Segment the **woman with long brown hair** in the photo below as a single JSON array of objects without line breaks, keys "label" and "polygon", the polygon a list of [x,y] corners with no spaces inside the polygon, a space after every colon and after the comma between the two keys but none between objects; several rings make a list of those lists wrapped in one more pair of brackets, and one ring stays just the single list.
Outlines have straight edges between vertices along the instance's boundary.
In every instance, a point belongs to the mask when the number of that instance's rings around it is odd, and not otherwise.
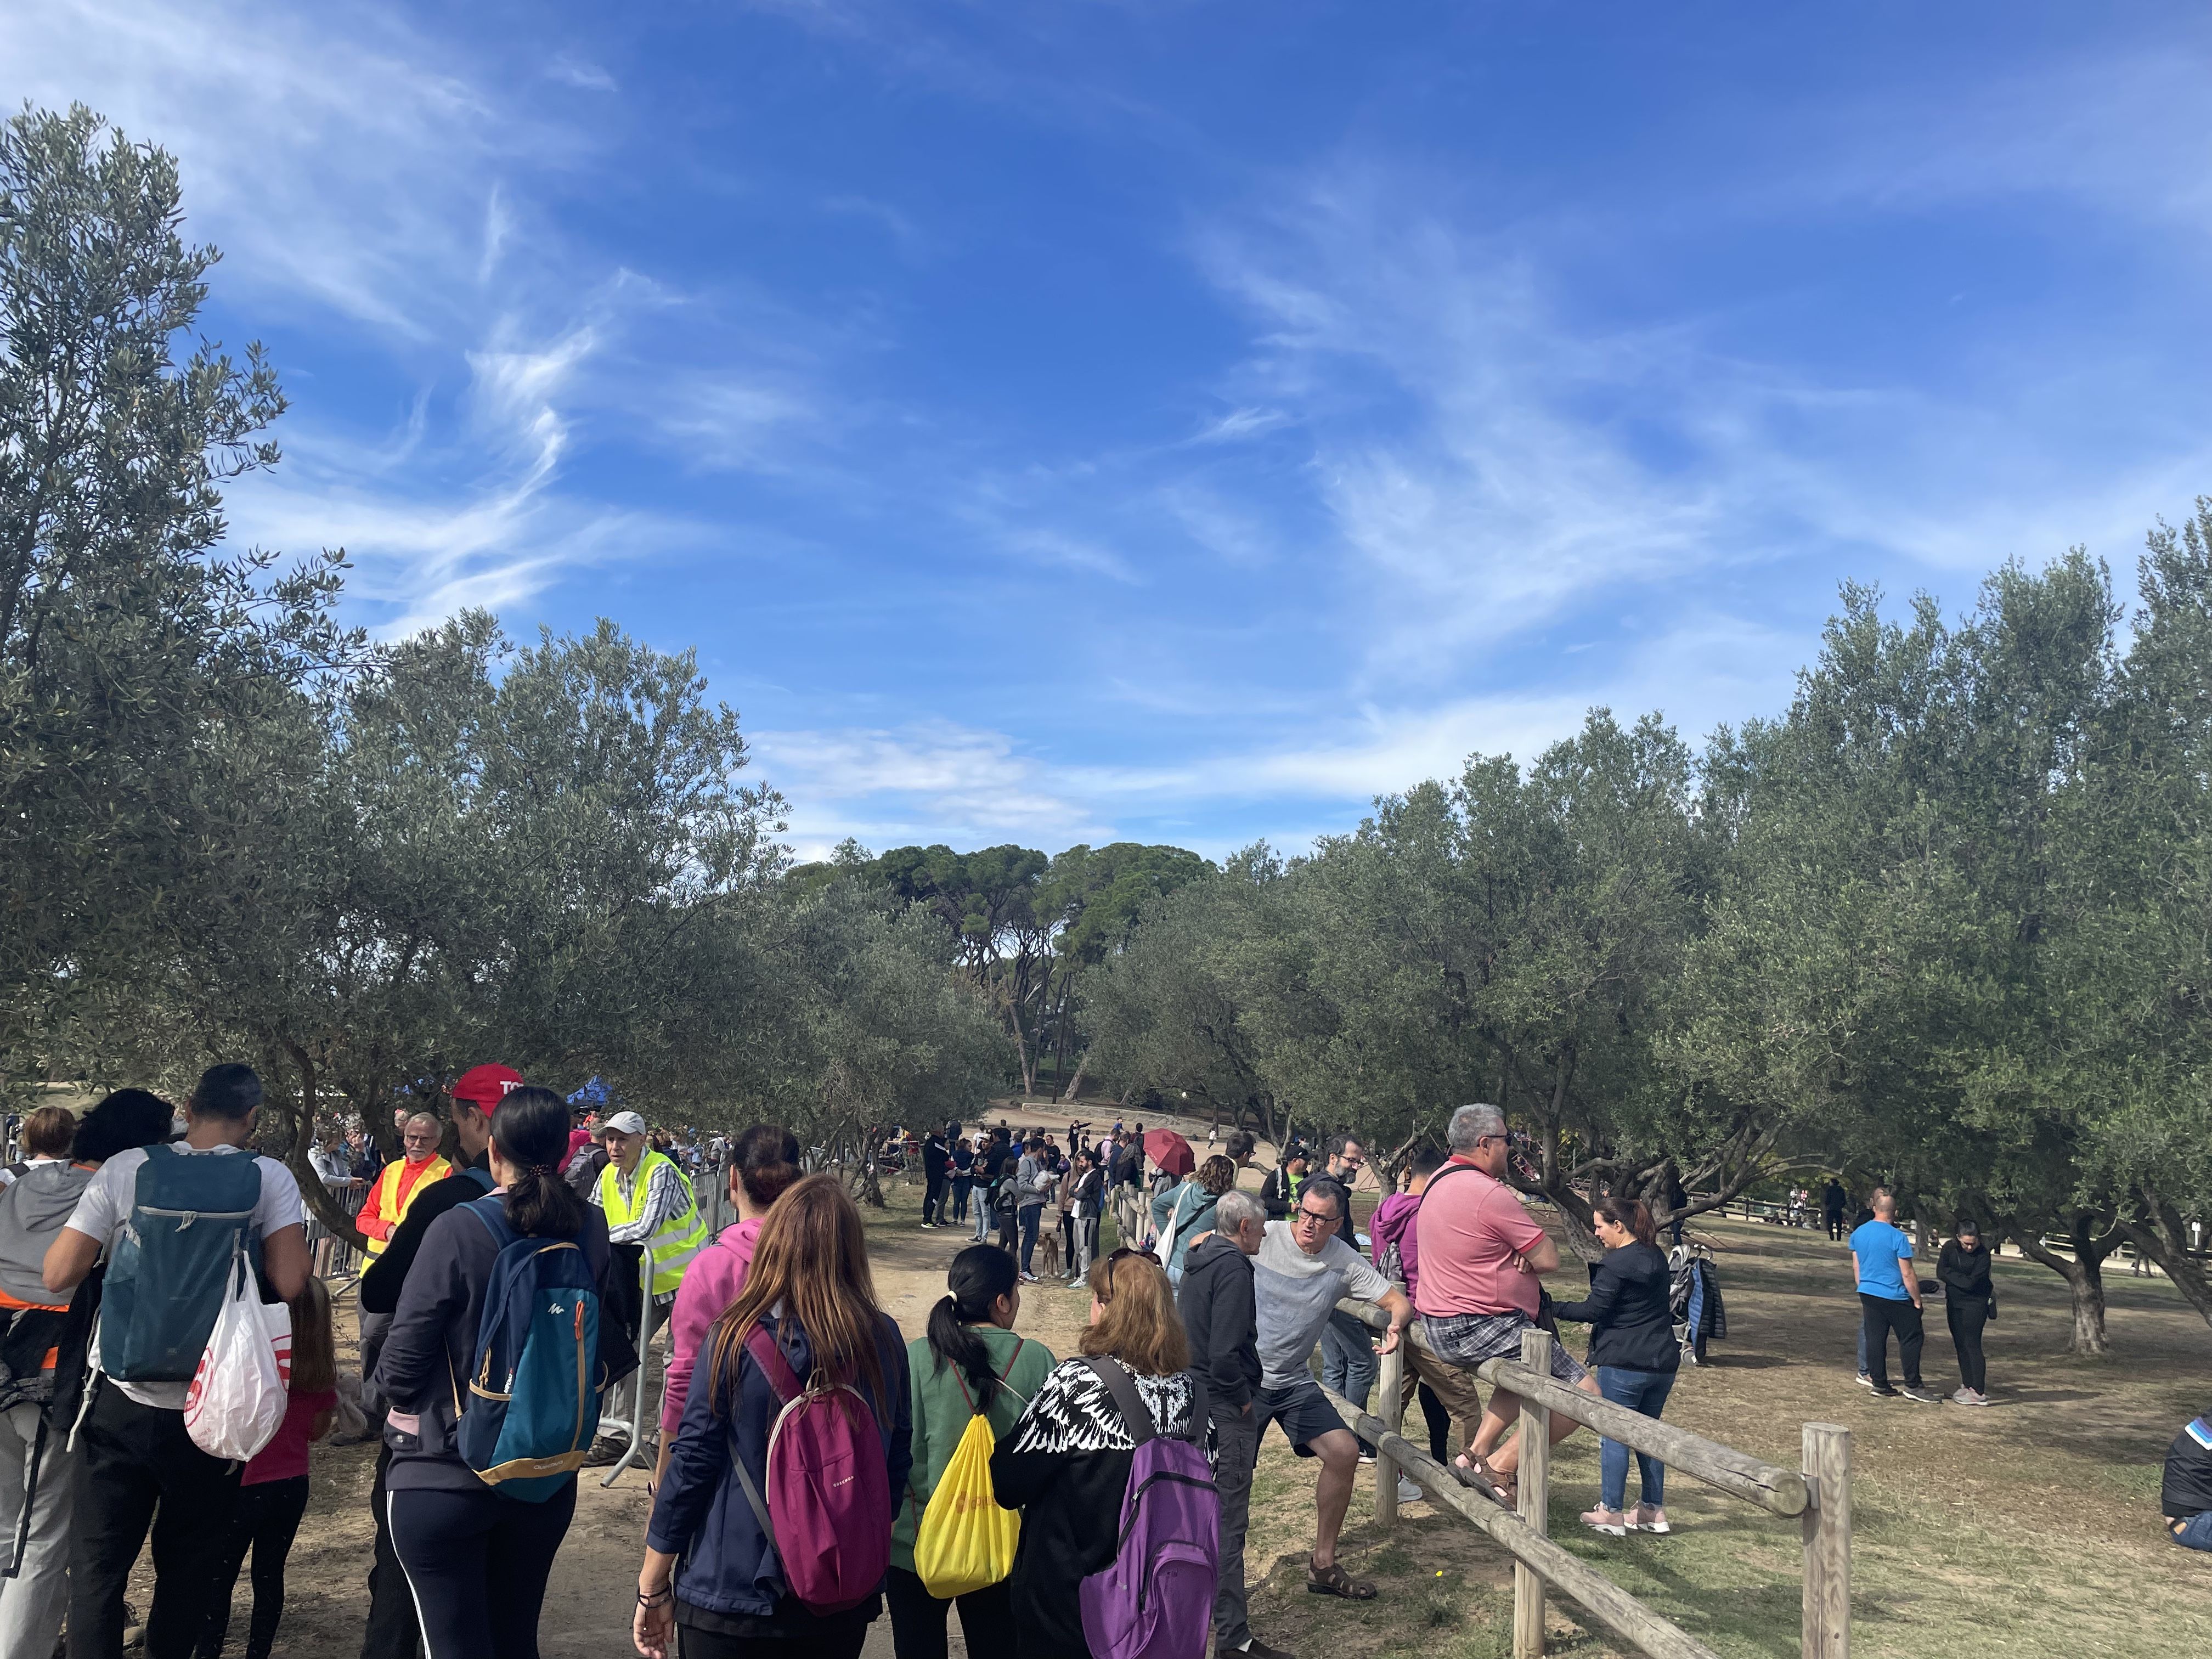
[{"label": "woman with long brown hair", "polygon": [[[1588,1298],[1554,1305],[1557,1318],[1586,1322],[1592,1328],[1587,1363],[1604,1398],[1656,1419],[1660,1416],[1675,1381],[1680,1361],[1670,1310],[1670,1276],[1666,1256],[1656,1247],[1654,1219],[1644,1201],[1614,1194],[1601,1199],[1594,1208],[1594,1230],[1607,1252],[1594,1273]],[[1602,1534],[1620,1537],[1630,1530],[1663,1534],[1671,1530],[1663,1507],[1664,1466],[1658,1458],[1638,1452],[1641,1500],[1632,1511],[1625,1507],[1629,1448],[1607,1437],[1601,1441],[1601,1497],[1597,1507],[1580,1516],[1584,1524]]]},{"label": "woman with long brown hair", "polygon": [[790,1579],[738,1473],[738,1458],[756,1492],[767,1492],[769,1438],[787,1403],[747,1341],[757,1329],[769,1336],[793,1377],[855,1390],[872,1414],[882,1439],[889,1492],[903,1491],[912,1459],[908,1358],[897,1326],[877,1307],[859,1212],[835,1176],[805,1176],[775,1200],[763,1222],[743,1289],[704,1344],[654,1505],[640,1577],[634,1638],[640,1654],[659,1659],[675,1650],[679,1627],[684,1659],[854,1659],[882,1604],[880,1589],[846,1612],[817,1616],[791,1594]]},{"label": "woman with long brown hair", "polygon": [[[994,1493],[1000,1505],[1023,1510],[1023,1527],[1009,1583],[1021,1659],[1081,1659],[1089,1654],[1078,1603],[1080,1582],[1111,1564],[1136,1440],[1108,1387],[1087,1358],[1065,1360],[1053,1370],[991,1459]],[[1152,1254],[1122,1248],[1091,1270],[1090,1325],[1079,1342],[1083,1356],[1111,1358],[1127,1370],[1159,1434],[1188,1437],[1195,1408],[1188,1341],[1164,1270]],[[1211,1423],[1203,1432],[1211,1457]]]}]

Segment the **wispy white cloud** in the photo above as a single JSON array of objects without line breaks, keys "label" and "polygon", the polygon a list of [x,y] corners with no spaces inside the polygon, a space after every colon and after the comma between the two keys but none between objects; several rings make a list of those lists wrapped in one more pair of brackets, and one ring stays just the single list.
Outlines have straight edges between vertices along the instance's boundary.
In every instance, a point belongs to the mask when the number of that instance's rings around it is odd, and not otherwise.
[{"label": "wispy white cloud", "polygon": [[599,64],[578,55],[565,52],[556,55],[547,66],[546,72],[549,78],[581,90],[611,94],[619,88],[613,76]]}]

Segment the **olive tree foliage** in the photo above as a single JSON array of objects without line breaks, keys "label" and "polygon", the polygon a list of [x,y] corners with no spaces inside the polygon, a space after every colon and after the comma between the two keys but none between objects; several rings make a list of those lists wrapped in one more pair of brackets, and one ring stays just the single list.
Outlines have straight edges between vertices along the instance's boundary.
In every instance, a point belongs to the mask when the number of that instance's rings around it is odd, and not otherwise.
[{"label": "olive tree foliage", "polygon": [[1596,709],[1581,731],[1522,768],[1507,757],[1474,757],[1453,785],[1431,782],[1382,801],[1358,829],[1286,864],[1254,848],[1223,873],[1166,896],[1091,989],[1085,1006],[1099,1066],[1124,1084],[1185,1087],[1254,1112],[1279,1141],[1290,1126],[1361,1133],[1389,1169],[1420,1135],[1439,1136],[1452,1106],[1479,1098],[1503,1105],[1527,1136],[1512,1164],[1514,1181],[1559,1205],[1577,1244],[1591,1249],[1589,1201],[1599,1185],[1649,1194],[1663,1215],[1676,1177],[1699,1188],[1694,1208],[1710,1208],[1773,1167],[1786,1121],[1768,1120],[1668,1063],[1663,1048],[1683,958],[1716,855],[1699,818],[1691,754],[1656,716],[1625,726]]},{"label": "olive tree foliage", "polygon": [[2139,604],[2090,760],[2060,827],[2075,854],[2068,888],[2077,922],[2060,938],[2072,1109],[2081,1128],[2086,1181],[2135,1245],[2159,1263],[2202,1316],[2212,1322],[2212,1291],[2191,1224],[2212,1221],[2212,498],[2201,498],[2179,530],[2159,525],[2139,565]]},{"label": "olive tree foliage", "polygon": [[[184,242],[175,163],[80,110],[23,113],[0,137],[0,1082],[144,1083],[179,1091],[212,1060],[252,1059],[270,1088],[264,1134],[302,1173],[316,1123],[349,1115],[388,1143],[395,1104],[436,1101],[459,1070],[494,1059],[562,1087],[598,1074],[659,1121],[726,1124],[779,1116],[816,1139],[855,1115],[964,1109],[1006,1074],[1006,1046],[973,988],[957,982],[944,934],[882,902],[787,884],[781,798],[751,783],[736,712],[709,699],[691,653],[656,651],[612,624],[517,647],[482,612],[376,650],[332,621],[344,560],[326,553],[286,569],[269,553],[223,551],[222,481],[280,459],[264,433],[285,400],[258,348],[240,365],[192,334],[215,253]],[[302,1181],[325,1222],[349,1230],[318,1181]]]},{"label": "olive tree foliage", "polygon": [[290,701],[318,672],[358,658],[362,642],[331,619],[343,556],[325,552],[286,568],[261,550],[222,554],[222,480],[276,462],[264,430],[285,407],[272,370],[257,345],[239,362],[194,333],[216,252],[184,240],[175,162],[161,149],[130,143],[85,108],[62,114],[26,109],[0,127],[0,1054],[7,1080],[19,1085],[40,1069],[47,1034],[60,1022],[100,1016],[118,972],[145,952],[174,949],[196,921],[180,899],[198,862],[234,823],[240,804],[209,779],[266,747],[252,728],[288,716]]}]

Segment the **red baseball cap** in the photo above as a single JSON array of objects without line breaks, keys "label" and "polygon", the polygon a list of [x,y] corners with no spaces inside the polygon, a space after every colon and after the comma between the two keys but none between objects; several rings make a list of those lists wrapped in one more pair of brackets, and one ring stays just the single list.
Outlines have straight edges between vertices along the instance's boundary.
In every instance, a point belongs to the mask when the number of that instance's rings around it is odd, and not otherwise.
[{"label": "red baseball cap", "polygon": [[455,1100],[469,1100],[489,1110],[514,1089],[523,1085],[525,1080],[518,1072],[502,1065],[484,1063],[466,1071],[454,1084],[449,1092]]}]

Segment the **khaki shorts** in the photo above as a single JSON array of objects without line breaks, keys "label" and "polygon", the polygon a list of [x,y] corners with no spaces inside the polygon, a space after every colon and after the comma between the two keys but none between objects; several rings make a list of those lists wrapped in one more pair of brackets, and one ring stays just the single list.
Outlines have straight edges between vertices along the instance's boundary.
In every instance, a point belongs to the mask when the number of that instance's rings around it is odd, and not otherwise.
[{"label": "khaki shorts", "polygon": [[1414,1400],[1418,1384],[1426,1383],[1440,1400],[1456,1426],[1462,1446],[1472,1442],[1485,1407],[1474,1370],[1443,1359],[1429,1344],[1418,1319],[1403,1334],[1407,1361],[1401,1386],[1401,1422],[1407,1420],[1406,1410]]}]

